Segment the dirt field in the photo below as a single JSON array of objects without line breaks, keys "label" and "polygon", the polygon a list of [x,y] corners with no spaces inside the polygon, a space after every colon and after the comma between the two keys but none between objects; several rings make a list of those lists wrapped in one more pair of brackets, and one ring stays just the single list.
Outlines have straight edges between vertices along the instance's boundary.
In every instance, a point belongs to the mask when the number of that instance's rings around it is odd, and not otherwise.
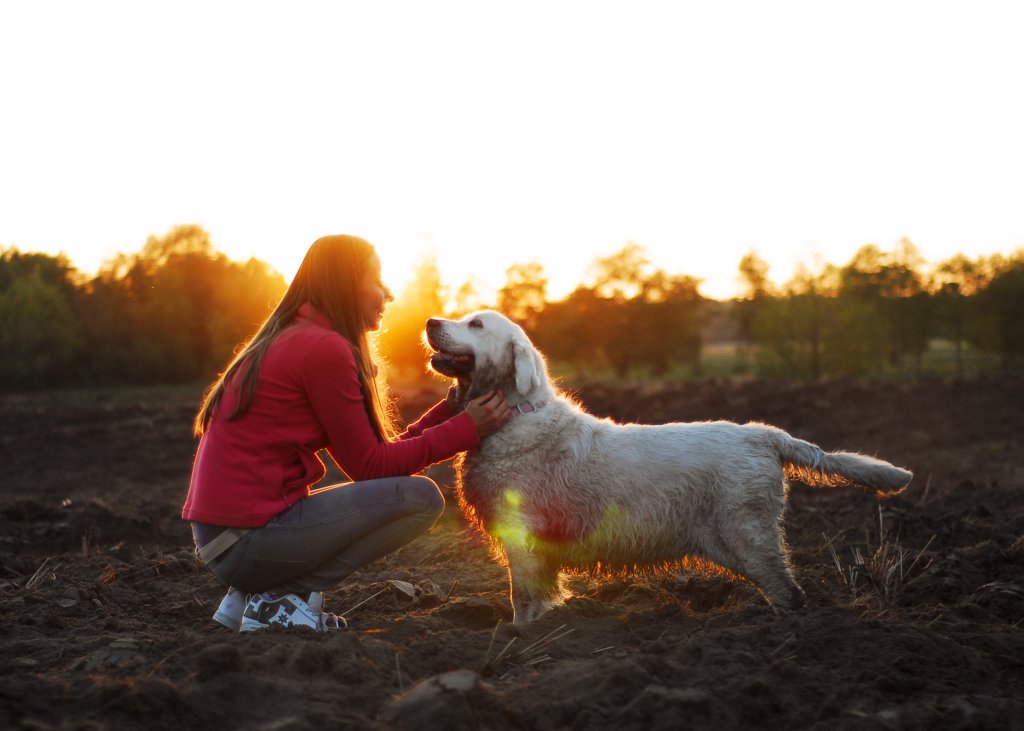
[{"label": "dirt field", "polygon": [[[592,412],[626,421],[766,420],[823,446],[866,451],[915,470],[915,481],[904,495],[884,502],[854,490],[814,490],[794,484],[786,523],[797,572],[810,606],[795,613],[774,612],[750,586],[721,578],[673,574],[617,579],[569,578],[576,597],[523,631],[511,628],[505,576],[480,539],[466,531],[451,499],[444,518],[426,537],[354,576],[327,596],[327,609],[348,614],[350,630],[325,636],[297,630],[234,635],[209,619],[224,590],[193,558],[188,529],[178,518],[195,446],[188,429],[198,394],[185,390],[0,397],[0,556],[0,728],[7,729],[476,729],[937,729],[1024,729],[1024,380],[1003,378],[906,384],[843,381],[813,386],[713,383],[617,390],[580,384],[574,389]],[[443,464],[429,472],[450,495],[453,473]],[[420,586],[416,598],[406,598],[389,580]],[[426,405],[427,393],[403,401],[409,411]]]}]

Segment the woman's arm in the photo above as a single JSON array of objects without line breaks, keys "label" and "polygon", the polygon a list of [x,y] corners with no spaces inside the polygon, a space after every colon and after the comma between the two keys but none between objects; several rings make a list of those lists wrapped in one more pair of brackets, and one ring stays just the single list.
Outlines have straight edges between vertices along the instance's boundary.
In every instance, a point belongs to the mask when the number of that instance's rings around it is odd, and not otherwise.
[{"label": "woman's arm", "polygon": [[406,430],[397,439],[402,440],[421,435],[423,431],[446,421],[456,414],[446,400],[442,400],[432,407],[426,412],[414,423],[407,426]]},{"label": "woman's arm", "polygon": [[[332,334],[321,339],[305,358],[302,371],[303,384],[313,409],[326,432],[329,442],[328,451],[352,480],[414,474],[437,462],[450,458],[459,452],[476,447],[479,443],[479,433],[469,412],[463,412],[427,427],[422,419],[414,425],[419,432],[394,442],[379,442],[364,407],[355,358],[350,345],[344,338]],[[443,413],[439,406],[430,410],[431,419],[437,418]]]}]

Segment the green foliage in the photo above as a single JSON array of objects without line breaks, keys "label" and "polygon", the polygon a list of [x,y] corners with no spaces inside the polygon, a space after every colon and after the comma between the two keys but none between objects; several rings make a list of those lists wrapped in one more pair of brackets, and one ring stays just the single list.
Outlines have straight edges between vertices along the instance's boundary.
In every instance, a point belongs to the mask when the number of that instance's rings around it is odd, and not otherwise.
[{"label": "green foliage", "polygon": [[270,312],[286,288],[283,278],[255,259],[240,265],[215,250],[206,232],[198,226],[180,226],[163,237],[151,237],[137,255],[121,255],[106,263],[94,280],[74,283],[74,273],[62,257],[6,252],[0,261],[0,282],[11,283],[0,290],[0,370],[5,388],[67,385],[71,383],[108,384],[179,383],[210,380],[231,358],[234,350]]},{"label": "green foliage", "polygon": [[736,324],[741,369],[745,367],[755,342],[754,331],[755,323],[759,318],[763,318],[766,305],[772,294],[768,274],[770,267],[755,251],[750,251],[741,260],[738,267],[741,281],[744,286],[744,290],[734,304],[733,316]]},{"label": "green foliage", "polygon": [[100,346],[91,350],[91,363],[97,381],[120,383],[169,383],[208,380],[231,359],[235,350],[269,314],[286,287],[282,277],[257,260],[235,263],[214,249],[206,232],[195,226],[173,228],[164,238],[151,237],[140,253],[130,257],[121,256],[107,264],[93,282],[85,308],[85,319],[91,342]]},{"label": "green foliage", "polygon": [[[948,294],[932,295],[920,271],[923,262],[913,243],[904,238],[889,254],[870,244],[861,248],[844,268],[826,267],[816,276],[803,270],[787,285],[784,296],[761,296],[753,313],[747,308],[751,337],[758,347],[758,362],[762,372],[772,376],[817,379],[826,375],[880,375],[890,373],[919,373],[930,338],[945,334],[942,306],[955,315],[960,311]],[[761,272],[756,263],[746,262],[753,278]],[[952,326],[956,332],[963,332],[962,324]]]},{"label": "green foliage", "polygon": [[622,251],[595,262],[595,284],[591,287],[579,287],[562,302],[548,303],[536,314],[527,330],[549,358],[573,364],[580,368],[599,363],[607,364],[620,379],[638,370],[662,377],[677,362],[687,363],[695,374],[700,372],[701,328],[701,300],[698,280],[684,275],[669,275],[661,270],[650,271],[650,265],[641,246],[631,242]]},{"label": "green foliage", "polygon": [[36,387],[78,381],[73,367],[82,345],[74,310],[66,295],[59,286],[44,279],[44,274],[37,269],[12,280],[0,294],[0,369],[0,382],[8,388]]},{"label": "green foliage", "polygon": [[972,304],[972,321],[970,340],[982,350],[998,354],[1004,367],[1019,367],[1024,361],[1024,258],[1018,258],[1002,265],[985,288],[976,295]]},{"label": "green foliage", "polygon": [[802,268],[787,286],[785,295],[777,297],[766,296],[761,299],[751,325],[751,335],[758,347],[757,361],[764,375],[781,378],[818,379],[823,372],[825,337],[834,328],[835,312],[835,268],[827,267],[815,276]]},{"label": "green foliage", "polygon": [[540,263],[534,261],[524,264],[515,264],[506,271],[506,283],[499,291],[497,309],[527,329],[535,327],[538,314],[545,308],[548,281]]},{"label": "green foliage", "polygon": [[594,289],[580,286],[561,302],[548,303],[538,315],[536,325],[528,332],[541,350],[552,360],[577,365],[592,363],[602,360],[606,349],[621,325],[618,305],[611,300],[599,297]]},{"label": "green foliage", "polygon": [[74,302],[76,295],[76,285],[77,273],[63,255],[55,257],[39,253],[23,253],[16,250],[0,248],[0,293],[9,290],[18,280],[35,275],[44,283],[56,289],[67,302]]},{"label": "green foliage", "polygon": [[840,320],[839,329],[831,340],[832,371],[861,375],[880,372],[888,367],[903,371],[908,362],[914,362],[927,348],[928,322],[930,313],[919,268],[921,260],[916,248],[909,240],[903,238],[892,254],[885,254],[872,244],[861,248],[847,266],[839,271],[840,284],[838,298]]}]

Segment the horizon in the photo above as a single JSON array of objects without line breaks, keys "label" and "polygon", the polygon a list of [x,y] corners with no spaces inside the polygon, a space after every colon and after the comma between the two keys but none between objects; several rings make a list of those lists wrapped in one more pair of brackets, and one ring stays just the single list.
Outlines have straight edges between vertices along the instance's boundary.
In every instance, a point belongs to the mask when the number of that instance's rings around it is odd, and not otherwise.
[{"label": "horizon", "polygon": [[[442,285],[451,297],[459,287],[468,282],[483,287],[477,291],[483,306],[492,307],[496,305],[498,289],[505,283],[504,279],[493,283],[471,273],[467,279],[449,279],[439,264]],[[818,256],[797,261],[784,280],[773,274],[774,266],[768,271],[768,281],[777,288],[783,287],[795,273],[796,267],[803,267],[812,274],[818,274],[827,266],[843,267],[858,253],[854,250],[842,260],[834,261]],[[145,241],[134,250],[117,252],[89,269],[81,268],[73,257],[65,252],[32,251],[0,242],[0,251],[11,249],[24,254],[40,254],[65,257],[78,274],[90,279],[96,276],[101,268],[119,255],[131,255],[140,253]],[[400,281],[389,281],[389,272],[396,269],[393,261],[389,261],[388,252],[377,247],[382,259],[382,266],[385,282],[399,299],[403,289],[413,281],[415,266],[431,258],[437,259],[436,253],[425,248],[408,269],[406,277]],[[651,252],[641,245],[649,261],[649,270],[664,270],[668,275],[691,276],[699,280],[698,290],[707,300],[728,301],[742,296],[738,289],[726,295],[716,295],[705,290],[703,280],[693,272],[667,268],[651,256]],[[225,255],[232,261],[243,263],[250,258],[258,259],[284,278],[287,284],[294,275],[294,269],[287,272],[282,271],[273,263],[254,255],[233,256],[227,247],[222,246],[211,236],[210,241],[215,252]],[[583,275],[578,281],[573,282],[563,279],[562,284],[568,283],[569,287],[553,288],[549,285],[546,300],[552,302],[564,300],[574,289],[591,285],[590,276]],[[939,265],[962,252],[956,252],[940,260],[923,259],[922,266],[915,270],[926,277]],[[1024,247],[1005,251],[981,252],[967,258],[973,259],[1020,255],[1024,257]],[[596,254],[584,263],[581,271],[588,270],[597,258],[618,252],[631,241],[615,250]],[[874,245],[884,254],[892,254],[899,242],[887,247],[867,242],[859,246]],[[739,282],[739,258],[734,269],[736,282]],[[545,266],[544,275],[550,279],[550,273]],[[168,233],[151,235],[159,239]],[[753,253],[762,256],[758,250],[752,249]],[[512,264],[527,264],[528,260]]]}]

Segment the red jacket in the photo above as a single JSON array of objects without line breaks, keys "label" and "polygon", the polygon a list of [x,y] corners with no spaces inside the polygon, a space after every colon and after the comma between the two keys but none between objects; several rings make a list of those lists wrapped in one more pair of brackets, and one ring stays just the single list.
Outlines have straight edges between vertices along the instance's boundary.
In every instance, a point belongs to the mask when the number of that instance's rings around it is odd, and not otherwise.
[{"label": "red jacket", "polygon": [[323,478],[326,470],[315,453],[324,447],[350,479],[357,480],[412,474],[478,445],[480,437],[468,413],[454,414],[444,401],[438,403],[394,442],[379,442],[364,407],[353,349],[347,340],[329,327],[322,315],[306,303],[295,320],[268,349],[259,372],[254,400],[247,412],[233,423],[226,420],[238,401],[237,379],[230,380],[201,440],[194,463],[190,488],[181,514],[184,519],[228,527],[259,527],[307,495],[309,486]]}]

